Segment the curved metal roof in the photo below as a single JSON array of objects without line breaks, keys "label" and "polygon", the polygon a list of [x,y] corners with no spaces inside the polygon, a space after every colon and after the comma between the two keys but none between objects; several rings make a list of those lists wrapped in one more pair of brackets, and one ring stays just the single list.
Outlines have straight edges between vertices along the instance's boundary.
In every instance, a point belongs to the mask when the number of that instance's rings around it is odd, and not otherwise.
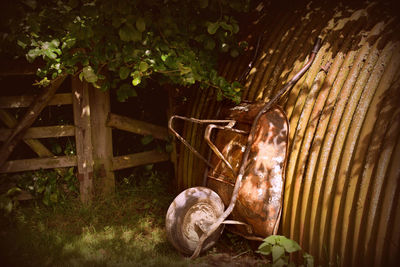
[{"label": "curved metal roof", "polygon": [[[293,7],[265,6],[256,20],[249,22],[247,40],[253,46],[244,56],[221,63],[221,73],[231,80],[238,79],[245,70],[252,56],[257,38],[262,33],[260,51],[246,79],[243,99],[250,101],[267,101],[305,62],[316,36],[323,36],[323,45],[310,69],[281,102],[290,121],[290,143],[287,167],[281,233],[299,242],[303,249],[315,257],[318,263],[351,266],[381,266],[394,265],[399,261],[400,231],[400,55],[399,21],[390,3],[358,2],[352,6],[327,2],[323,4],[315,3],[298,4]],[[204,166],[182,147],[177,170],[178,184],[182,189],[201,183]],[[222,103],[215,102],[214,90],[197,91],[188,116],[200,118],[215,117]],[[201,125],[185,125],[184,137],[205,154]]]}]

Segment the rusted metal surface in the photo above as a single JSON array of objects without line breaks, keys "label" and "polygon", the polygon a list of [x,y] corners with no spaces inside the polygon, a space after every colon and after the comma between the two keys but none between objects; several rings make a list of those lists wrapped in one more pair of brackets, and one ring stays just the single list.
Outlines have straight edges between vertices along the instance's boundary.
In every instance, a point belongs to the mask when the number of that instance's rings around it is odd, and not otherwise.
[{"label": "rusted metal surface", "polygon": [[[259,54],[245,80],[244,100],[253,101],[261,100],[266,101],[277,92],[288,79],[304,65],[309,50],[315,37],[320,34],[324,39],[322,47],[310,69],[281,103],[289,119],[289,144],[282,223],[279,233],[298,241],[304,250],[313,255],[317,263],[325,265],[329,263],[347,266],[396,266],[399,261],[400,233],[400,166],[399,162],[400,124],[400,55],[399,20],[393,15],[395,10],[390,1],[365,3],[361,1],[342,5],[332,1],[323,4],[303,2],[284,9],[277,4],[264,9],[258,23],[251,25],[247,40],[253,50],[259,33],[263,33]],[[212,99],[213,89],[197,93],[196,104],[190,112],[200,118],[214,118],[221,105]],[[251,48],[248,53],[234,60],[221,64],[221,73],[232,80],[238,79],[252,58]],[[192,184],[201,183],[203,170],[201,164],[182,158],[181,163],[191,170]],[[186,131],[191,133],[189,142],[202,139],[202,132],[187,126]],[[196,147],[205,152],[205,144],[197,141]]]},{"label": "rusted metal surface", "polygon": [[[231,120],[216,120],[215,123],[227,123],[226,127],[209,123],[205,132],[205,139],[214,153],[220,161],[216,161],[216,165],[224,164],[224,168],[230,170],[234,179],[234,184],[228,205],[224,212],[213,222],[199,239],[197,247],[190,258],[196,258],[199,254],[205,241],[220,227],[221,223],[227,223],[226,218],[236,209],[241,221],[236,221],[235,225],[244,225],[247,232],[242,235],[247,238],[262,241],[264,237],[277,232],[278,224],[280,219],[282,203],[282,191],[284,182],[283,173],[283,167],[286,161],[287,149],[287,135],[288,129],[286,115],[282,110],[278,116],[276,110],[276,104],[284,94],[291,90],[296,83],[311,66],[321,46],[321,39],[317,38],[307,63],[289,80],[283,88],[266,103],[254,104],[243,104],[232,108],[228,114]],[[230,155],[226,155],[211,141],[211,133],[213,129],[227,130],[232,133],[247,135],[240,152],[242,152],[240,163],[236,162],[232,166],[229,160]],[[215,167],[206,160],[194,147],[178,134],[172,125],[175,118],[179,118],[188,121],[203,124],[214,122],[210,120],[199,120],[175,115],[170,118],[169,127],[173,134],[199,158],[211,168],[211,172],[215,171]],[[244,121],[250,126],[249,131],[234,127],[237,121],[243,121],[247,117],[248,121]],[[231,184],[228,178],[219,176],[210,176],[216,181],[220,181],[226,184]],[[231,147],[230,142],[224,142],[223,151]],[[236,205],[238,198],[243,201]],[[286,126],[278,120],[286,121]],[[242,221],[248,219],[248,224]],[[216,187],[217,193],[220,188]]]},{"label": "rusted metal surface", "polygon": [[[243,235],[253,235],[264,237],[276,233],[282,206],[282,192],[284,180],[284,170],[288,140],[288,124],[285,114],[280,108],[276,107],[263,115],[260,119],[257,128],[242,183],[238,193],[237,203],[232,213],[232,219],[245,222],[251,226],[253,232],[248,232],[245,226],[232,226]],[[216,146],[233,167],[234,173],[238,173],[247,141],[247,135],[228,131],[219,131],[216,137]],[[210,163],[215,167],[208,172],[208,186],[219,194],[226,206],[230,202],[236,177],[217,156],[213,156]],[[235,127],[248,132],[255,116],[263,105],[248,105],[244,104],[231,109],[231,118],[239,122]]]}]

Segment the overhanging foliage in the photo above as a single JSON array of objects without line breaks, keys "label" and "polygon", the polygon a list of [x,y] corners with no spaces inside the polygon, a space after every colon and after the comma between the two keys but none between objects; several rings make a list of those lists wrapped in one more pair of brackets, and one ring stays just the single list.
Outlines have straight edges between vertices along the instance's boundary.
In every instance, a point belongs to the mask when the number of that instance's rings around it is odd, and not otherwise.
[{"label": "overhanging foliage", "polygon": [[103,90],[116,87],[118,99],[122,101],[136,94],[135,87],[145,85],[147,79],[152,78],[160,82],[188,86],[197,83],[202,87],[215,87],[219,98],[223,96],[236,102],[240,102],[241,85],[237,82],[230,83],[217,74],[216,67],[217,58],[220,53],[228,53],[233,57],[238,56],[245,44],[241,47],[236,39],[239,29],[237,17],[240,13],[249,11],[251,0],[132,0],[77,0],[61,1],[21,0],[16,3],[4,4],[8,15],[2,19],[3,28],[8,31],[3,37],[2,53],[6,49],[10,54],[10,47],[20,45],[13,53],[25,54],[29,62],[42,57],[47,64],[37,72],[42,79],[40,84],[45,84],[63,72],[75,74]]}]

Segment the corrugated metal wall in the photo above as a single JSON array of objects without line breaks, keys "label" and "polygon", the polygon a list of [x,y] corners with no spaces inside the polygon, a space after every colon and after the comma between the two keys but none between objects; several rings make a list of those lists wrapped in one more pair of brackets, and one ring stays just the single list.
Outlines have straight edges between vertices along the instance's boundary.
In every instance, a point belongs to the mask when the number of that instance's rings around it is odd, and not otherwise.
[{"label": "corrugated metal wall", "polygon": [[[318,263],[348,266],[381,266],[396,265],[400,256],[400,57],[399,21],[395,16],[394,6],[387,3],[359,3],[352,6],[326,2],[325,4],[307,3],[289,7],[266,5],[259,15],[259,19],[247,24],[249,35],[245,37],[253,47],[246,54],[234,60],[221,64],[221,73],[231,80],[238,79],[245,70],[252,56],[257,38],[262,34],[259,54],[245,82],[244,99],[251,101],[266,100],[272,95],[305,63],[314,41],[318,35],[323,37],[323,45],[310,69],[282,102],[290,122],[290,143],[287,167],[281,233],[299,242],[303,249],[313,255]],[[180,146],[177,178],[180,189],[201,184],[204,166],[187,150]],[[197,91],[188,115],[197,118],[215,117],[222,103],[216,103],[213,90]],[[203,139],[203,128],[199,126],[184,125],[184,137],[206,154]]]}]

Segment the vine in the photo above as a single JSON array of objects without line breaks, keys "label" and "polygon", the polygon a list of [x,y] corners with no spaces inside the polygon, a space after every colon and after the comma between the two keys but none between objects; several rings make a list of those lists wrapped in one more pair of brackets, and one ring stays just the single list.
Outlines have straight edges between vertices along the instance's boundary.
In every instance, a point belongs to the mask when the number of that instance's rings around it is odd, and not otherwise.
[{"label": "vine", "polygon": [[[21,0],[7,7],[13,11],[8,19],[3,19],[3,27],[10,31],[3,39],[4,43],[18,44],[20,53],[24,54],[29,62],[41,57],[46,63],[37,73],[41,79],[38,84],[45,85],[63,72],[79,76],[81,80],[85,80],[101,90],[116,89],[118,99],[122,101],[137,95],[136,87],[145,86],[148,79],[155,79],[161,84],[167,83],[188,86],[198,83],[200,87],[215,87],[219,100],[224,97],[239,103],[242,87],[239,82],[230,83],[216,72],[217,57],[221,53],[228,54],[232,57],[237,57],[244,47],[236,39],[239,28],[237,16],[249,10],[252,3],[248,0],[87,0],[71,0],[67,1],[57,0],[48,1],[34,0]],[[8,45],[2,45],[2,53]]]}]

